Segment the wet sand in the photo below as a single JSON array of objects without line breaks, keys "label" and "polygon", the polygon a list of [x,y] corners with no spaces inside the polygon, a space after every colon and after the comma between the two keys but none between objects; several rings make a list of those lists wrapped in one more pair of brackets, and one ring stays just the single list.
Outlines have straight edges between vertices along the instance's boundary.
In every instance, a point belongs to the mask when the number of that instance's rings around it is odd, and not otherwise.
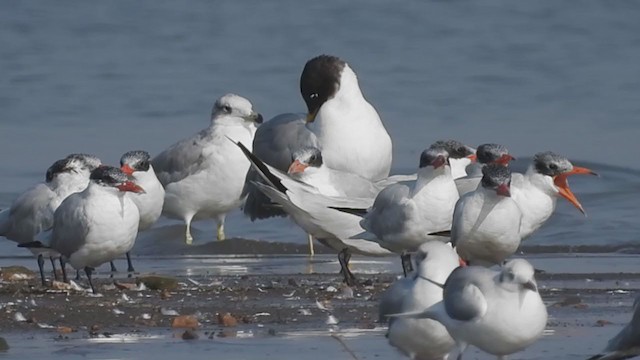
[{"label": "wet sand", "polygon": [[[117,273],[112,280],[107,272],[98,273],[94,279],[101,296],[94,296],[83,290],[58,290],[40,287],[38,279],[3,281],[0,285],[0,335],[6,339],[10,347],[0,358],[10,358],[43,356],[54,359],[172,358],[186,353],[195,358],[223,356],[227,359],[265,358],[284,359],[304,358],[367,359],[403,359],[402,355],[389,346],[384,336],[386,326],[377,322],[377,302],[381,293],[397,276],[400,267],[396,258],[377,258],[354,257],[353,269],[362,283],[350,289],[342,285],[335,256],[326,254],[310,259],[303,255],[140,256],[134,259],[139,272],[128,278],[126,273]],[[525,256],[542,272],[537,276],[542,295],[549,310],[548,330],[540,341],[512,359],[583,359],[599,351],[606,343],[630,318],[632,302],[640,287],[640,275],[634,270],[638,262],[634,256],[622,254],[536,254]],[[149,273],[172,277],[178,282],[170,291],[145,289],[136,284]],[[0,258],[0,266],[23,265],[33,269],[36,261],[26,258]],[[471,348],[464,359],[487,359],[492,358]],[[174,327],[177,318],[184,315],[185,328]],[[205,244],[218,250],[225,245]],[[87,287],[84,279],[77,284]]]}]

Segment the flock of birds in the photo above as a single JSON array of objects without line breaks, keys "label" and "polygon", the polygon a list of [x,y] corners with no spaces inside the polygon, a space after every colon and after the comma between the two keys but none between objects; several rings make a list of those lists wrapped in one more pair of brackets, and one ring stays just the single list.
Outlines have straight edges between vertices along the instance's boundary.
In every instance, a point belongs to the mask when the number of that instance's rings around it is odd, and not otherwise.
[{"label": "flock of birds", "polygon": [[[453,140],[436,141],[421,153],[416,174],[389,176],[392,158],[392,141],[374,107],[363,97],[355,72],[338,57],[322,55],[307,61],[301,76],[300,90],[308,110],[306,114],[281,114],[262,124],[263,117],[254,111],[250,101],[235,94],[224,95],[215,102],[209,127],[177,143],[153,158],[145,151],[129,151],[122,156],[119,167],[104,165],[95,155],[73,154],[53,163],[46,173],[46,181],[24,192],[0,216],[0,235],[32,251],[38,261],[42,284],[47,285],[43,268],[46,257],[50,259],[57,280],[56,259],[61,263],[63,281],[68,281],[65,264],[84,271],[93,292],[92,273],[96,267],[113,260],[126,254],[129,271],[134,271],[129,254],[139,232],[151,227],[161,215],[185,221],[185,242],[192,244],[191,221],[199,219],[216,219],[218,241],[225,238],[224,224],[226,214],[240,206],[252,220],[287,215],[308,233],[310,251],[313,255],[313,238],[337,252],[344,281],[351,286],[357,281],[348,264],[352,253],[374,256],[399,254],[405,275],[382,295],[380,304],[381,320],[389,319],[388,341],[413,359],[446,359],[456,346],[460,357],[469,344],[502,358],[528,347],[542,335],[548,316],[536,285],[533,266],[524,259],[510,259],[522,242],[543,225],[554,212],[558,197],[565,198],[583,213],[584,209],[566,182],[572,174],[596,174],[589,169],[575,166],[566,158],[552,152],[537,153],[525,174],[511,173],[508,163],[514,158],[502,144],[484,144],[474,148]],[[638,338],[640,318],[632,329],[618,336]]]}]

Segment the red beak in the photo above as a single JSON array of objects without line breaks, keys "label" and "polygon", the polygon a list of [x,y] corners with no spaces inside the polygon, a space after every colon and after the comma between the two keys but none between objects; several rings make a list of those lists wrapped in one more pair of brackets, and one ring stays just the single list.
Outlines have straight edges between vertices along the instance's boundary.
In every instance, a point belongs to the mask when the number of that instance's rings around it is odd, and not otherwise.
[{"label": "red beak", "polygon": [[468,155],[467,158],[471,160],[472,163],[475,163],[477,160],[477,156],[474,152],[474,154]]},{"label": "red beak", "polygon": [[129,176],[131,176],[135,170],[128,165],[129,164],[125,164],[121,166],[121,171],[128,175]]},{"label": "red beak", "polygon": [[121,191],[125,191],[137,193],[145,193],[144,189],[138,185],[131,181],[125,181],[117,186],[117,188]]},{"label": "red beak", "polygon": [[301,163],[300,161],[296,160],[290,165],[290,167],[288,169],[288,173],[291,175],[298,173],[302,173],[309,165]]},{"label": "red beak", "polygon": [[441,155],[440,155],[435,159],[434,159],[431,165],[435,168],[433,169],[437,169],[441,167],[442,167],[447,164],[447,161],[445,157]]},{"label": "red beak", "polygon": [[495,163],[505,166],[509,166],[508,165],[511,160],[515,160],[515,157],[512,156],[508,154],[505,154],[495,161]]},{"label": "red beak", "polygon": [[468,266],[468,265],[467,261],[466,261],[460,257],[459,258],[459,265],[460,267],[464,267]]},{"label": "red beak", "polygon": [[585,215],[585,211],[583,207],[569,187],[567,179],[569,175],[580,174],[585,174],[598,175],[590,169],[574,166],[572,170],[556,176],[554,178],[554,183],[558,189],[560,195],[566,199],[571,203],[579,210]]},{"label": "red beak", "polygon": [[502,184],[500,185],[499,185],[496,191],[498,195],[509,197],[511,196],[510,191],[510,186],[507,184]]}]

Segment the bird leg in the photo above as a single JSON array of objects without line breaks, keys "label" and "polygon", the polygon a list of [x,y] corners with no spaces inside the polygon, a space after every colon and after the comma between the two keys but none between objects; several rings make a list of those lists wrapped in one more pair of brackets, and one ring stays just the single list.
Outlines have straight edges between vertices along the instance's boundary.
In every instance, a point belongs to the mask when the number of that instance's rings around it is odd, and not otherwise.
[{"label": "bird leg", "polygon": [[225,238],[224,227],[224,223],[223,221],[217,223],[217,240],[221,241],[226,239]]},{"label": "bird leg", "polygon": [[114,277],[114,273],[118,272],[117,271],[117,270],[113,261],[110,261],[111,272],[110,277],[111,278],[113,278]]},{"label": "bird leg", "polygon": [[413,271],[413,265],[411,261],[411,254],[405,251],[403,251],[401,255],[400,255],[402,267],[403,269],[404,277],[408,277],[406,276]]},{"label": "bird leg", "polygon": [[[127,272],[131,273],[135,272],[135,270],[132,264],[131,258],[130,256],[130,252],[127,252],[126,255],[128,266]],[[131,274],[128,275],[131,276]]]},{"label": "bird leg", "polygon": [[309,256],[313,257],[315,254],[314,248],[313,237],[311,234],[307,234],[308,236],[309,255]]},{"label": "bird leg", "polygon": [[59,280],[58,277],[56,270],[55,260],[54,260],[53,256],[51,256],[49,257],[53,270],[53,272],[54,280],[57,281]]},{"label": "bird leg", "polygon": [[348,286],[352,286],[356,285],[356,279],[354,275],[349,268],[349,263],[351,256],[351,254],[348,248],[345,248],[338,253],[338,258],[341,268],[340,272],[344,277],[344,281]]},{"label": "bird leg", "polygon": [[77,281],[81,280],[81,278],[80,271],[78,270],[76,270],[76,275],[75,280]]},{"label": "bird leg", "polygon": [[44,273],[44,259],[42,254],[39,254],[37,258],[37,262],[39,267],[39,270],[41,278],[42,286],[46,286],[46,283]]},{"label": "bird leg", "polygon": [[92,273],[94,269],[90,267],[85,267],[84,270],[86,275],[88,279],[89,284],[92,290],[93,294],[96,294],[96,291],[92,281]]},{"label": "bird leg", "polygon": [[62,255],[59,259],[61,269],[63,277],[63,282],[68,283],[69,283],[69,280],[67,276],[66,269],[66,265],[62,257]]}]

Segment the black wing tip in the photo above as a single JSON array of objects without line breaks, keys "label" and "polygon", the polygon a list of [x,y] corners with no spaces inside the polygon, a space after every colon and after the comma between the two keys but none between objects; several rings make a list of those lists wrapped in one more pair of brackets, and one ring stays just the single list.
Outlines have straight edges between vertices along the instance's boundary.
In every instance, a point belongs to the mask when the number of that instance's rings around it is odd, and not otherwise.
[{"label": "black wing tip", "polygon": [[31,241],[33,242],[29,242],[18,244],[17,246],[21,248],[48,248],[50,247],[45,245],[40,241]]},{"label": "black wing tip", "polygon": [[433,236],[450,237],[451,235],[451,230],[447,230],[443,231],[439,231],[430,233],[427,235]]},{"label": "black wing tip", "polygon": [[329,208],[343,212],[354,215],[362,217],[366,215],[368,209],[355,208],[341,207],[334,207],[330,206]]}]

